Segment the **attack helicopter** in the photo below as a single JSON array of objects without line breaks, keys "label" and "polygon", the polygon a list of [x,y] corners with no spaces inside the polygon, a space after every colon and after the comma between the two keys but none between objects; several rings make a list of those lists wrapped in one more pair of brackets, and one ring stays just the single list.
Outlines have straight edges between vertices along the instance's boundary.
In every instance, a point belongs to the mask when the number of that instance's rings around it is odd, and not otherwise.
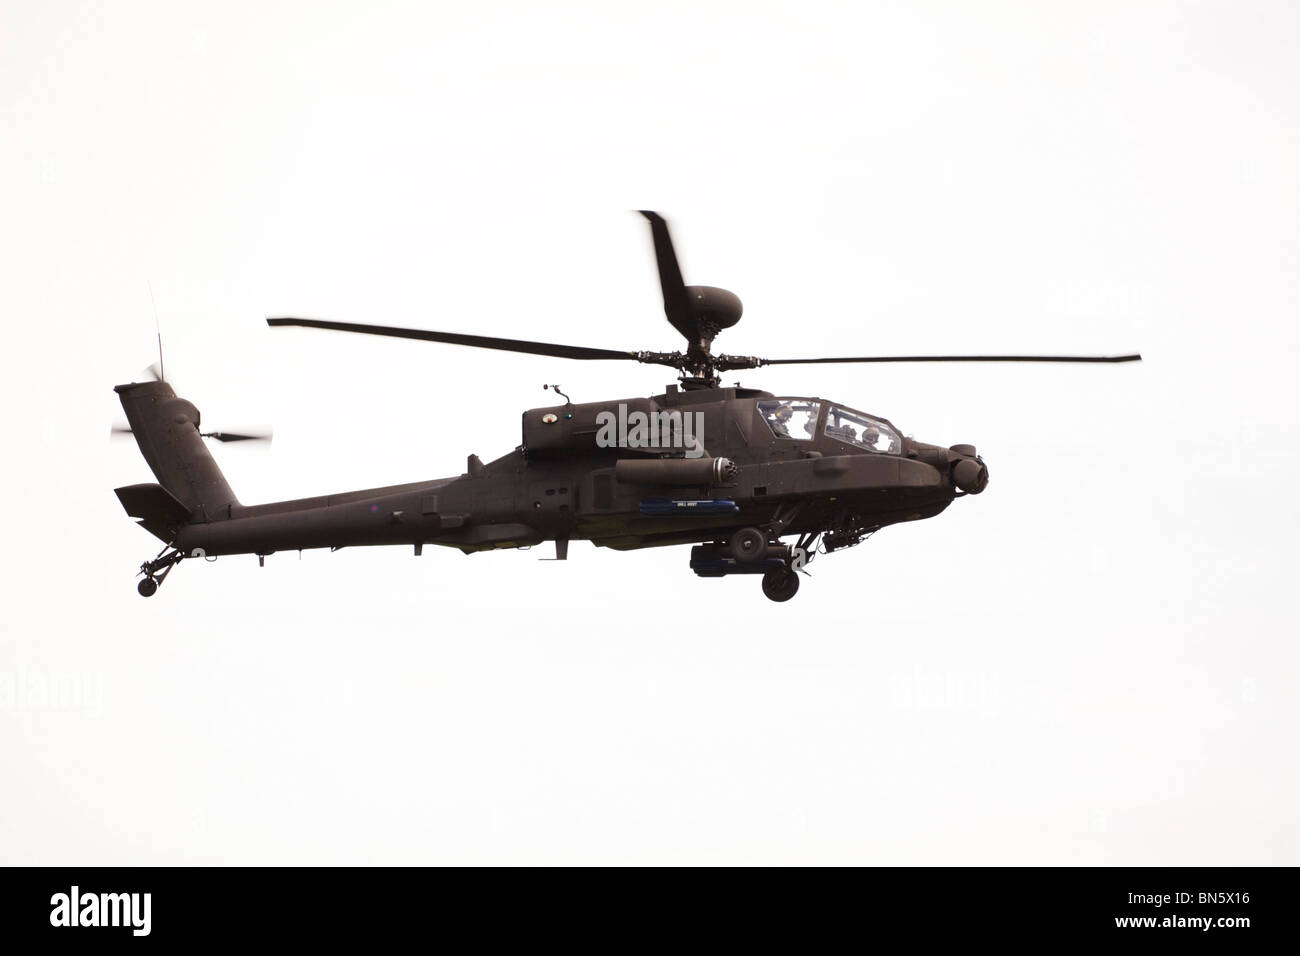
[{"label": "attack helicopter", "polygon": [[698,576],[756,575],[767,598],[780,603],[794,597],[811,558],[852,548],[885,526],[937,516],[959,497],[981,494],[990,480],[987,465],[972,444],[935,445],[904,437],[889,420],[833,400],[721,385],[721,372],[796,364],[971,362],[1118,363],[1140,361],[1140,355],[909,355],[771,359],[713,352],[713,341],[743,315],[740,298],[723,288],[685,284],[666,221],[657,212],[641,211],[651,229],[666,319],[687,342],[684,352],[625,351],[447,332],[290,317],[266,319],[268,325],[381,336],[586,361],[620,361],[665,366],[681,374],[661,395],[575,404],[556,386],[547,386],[565,401],[524,411],[519,446],[487,464],[472,453],[458,476],[259,505],[241,504],[203,442],[206,437],[229,442],[254,436],[201,430],[200,412],[162,379],[115,386],[133,435],[157,481],[114,489],[125,511],[166,546],[139,567],[138,593],[152,597],[174,567],[186,558],[255,554],[261,562],[276,551],[370,546],[406,546],[419,556],[427,544],[468,553],[554,544],[556,559],[567,560],[569,542],[585,540],[614,551],[691,544],[689,567]]}]

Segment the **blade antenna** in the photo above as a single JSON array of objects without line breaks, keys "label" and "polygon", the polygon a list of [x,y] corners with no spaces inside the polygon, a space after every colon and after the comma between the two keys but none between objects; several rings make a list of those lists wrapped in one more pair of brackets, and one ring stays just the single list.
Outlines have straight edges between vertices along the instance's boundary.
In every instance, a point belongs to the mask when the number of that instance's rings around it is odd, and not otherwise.
[{"label": "blade antenna", "polygon": [[165,382],[165,371],[164,366],[159,315],[152,287],[151,281],[147,280],[147,284],[151,300],[155,321],[156,333],[159,355],[159,379]]}]

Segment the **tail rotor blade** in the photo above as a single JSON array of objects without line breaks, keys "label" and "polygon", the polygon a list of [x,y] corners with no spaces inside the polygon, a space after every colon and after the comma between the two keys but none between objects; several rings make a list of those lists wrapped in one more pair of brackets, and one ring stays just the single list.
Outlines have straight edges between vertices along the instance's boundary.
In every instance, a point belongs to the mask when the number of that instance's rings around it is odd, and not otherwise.
[{"label": "tail rotor blade", "polygon": [[256,432],[242,433],[215,431],[201,434],[202,437],[209,438],[225,443],[230,442],[253,441],[271,441],[273,437],[273,432]]},{"label": "tail rotor blade", "polygon": [[[216,431],[204,433],[200,433],[201,437],[208,438],[221,442],[264,441],[269,442],[273,440],[273,431],[254,431],[236,432]],[[114,424],[111,429],[110,437],[134,435],[133,431],[128,425]]]}]

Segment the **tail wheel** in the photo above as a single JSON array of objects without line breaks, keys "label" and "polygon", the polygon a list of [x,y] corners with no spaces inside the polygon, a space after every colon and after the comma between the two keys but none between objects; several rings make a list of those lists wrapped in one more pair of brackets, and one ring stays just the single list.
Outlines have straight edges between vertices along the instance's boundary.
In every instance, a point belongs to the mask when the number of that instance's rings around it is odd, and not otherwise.
[{"label": "tail wheel", "polygon": [[778,567],[766,571],[762,578],[762,589],[765,596],[774,602],[782,602],[790,600],[797,592],[800,585],[799,574],[787,567]]},{"label": "tail wheel", "polygon": [[151,597],[158,589],[158,581],[151,577],[147,577],[138,582],[137,589],[140,595],[144,597]]},{"label": "tail wheel", "polygon": [[730,536],[729,543],[729,548],[732,555],[738,562],[751,563],[759,561],[767,554],[767,535],[759,529],[751,526],[739,529]]}]

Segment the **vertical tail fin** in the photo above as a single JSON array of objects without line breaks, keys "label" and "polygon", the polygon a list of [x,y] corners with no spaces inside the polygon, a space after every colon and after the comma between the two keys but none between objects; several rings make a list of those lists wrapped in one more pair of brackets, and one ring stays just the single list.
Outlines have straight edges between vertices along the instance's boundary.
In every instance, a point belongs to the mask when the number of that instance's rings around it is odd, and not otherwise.
[{"label": "vertical tail fin", "polygon": [[200,415],[193,403],[177,397],[169,384],[159,381],[115,386],[131,429],[143,455],[161,486],[190,512],[191,520],[212,521],[228,518],[239,503],[199,433]]}]

